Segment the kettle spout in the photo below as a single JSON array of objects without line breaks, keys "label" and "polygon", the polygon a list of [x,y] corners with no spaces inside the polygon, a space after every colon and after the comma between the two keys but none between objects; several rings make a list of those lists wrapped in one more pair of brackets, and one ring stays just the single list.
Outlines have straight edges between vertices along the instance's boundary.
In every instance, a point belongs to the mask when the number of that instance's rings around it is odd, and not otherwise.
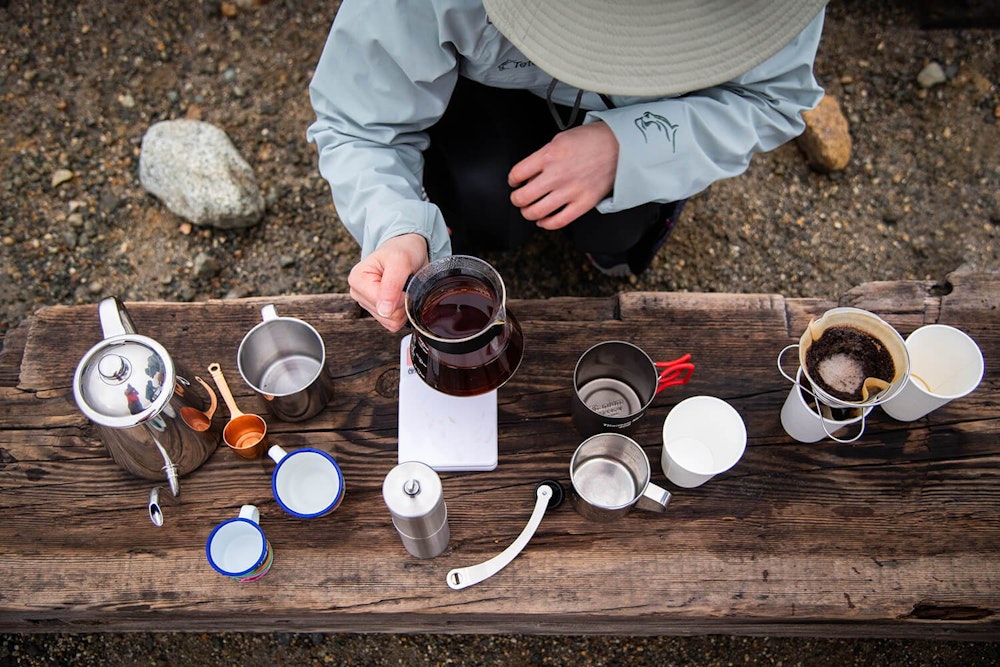
[{"label": "kettle spout", "polygon": [[[148,510],[151,521],[155,526],[160,527],[164,524],[164,518],[161,503],[160,493],[164,487],[157,486],[150,491],[148,503]],[[164,501],[174,504],[179,502],[176,495],[164,496]]]},{"label": "kettle spout", "polygon": [[154,443],[161,455],[165,464],[162,469],[165,471],[167,480],[171,491],[174,496],[180,495],[178,467],[170,458],[168,453],[155,436],[153,430],[147,426],[147,429],[152,437]]},{"label": "kettle spout", "polygon": [[[163,468],[165,472],[171,493],[171,496],[166,496],[172,503],[176,503],[180,493],[179,480],[177,469],[177,465],[173,463],[168,454],[154,435],[153,440],[160,453],[163,458],[165,464]],[[160,504],[160,492],[163,487],[156,487],[150,491],[148,506],[148,510],[150,518],[153,524],[159,527],[163,525],[164,521],[163,513]],[[153,430],[149,429],[151,434]]]}]

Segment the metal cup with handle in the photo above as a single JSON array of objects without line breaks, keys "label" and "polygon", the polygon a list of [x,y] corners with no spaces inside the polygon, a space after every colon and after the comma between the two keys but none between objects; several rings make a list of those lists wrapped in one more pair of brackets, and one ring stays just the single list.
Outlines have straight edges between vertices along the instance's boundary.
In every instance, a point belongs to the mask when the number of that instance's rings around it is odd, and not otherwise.
[{"label": "metal cup with handle", "polygon": [[671,498],[670,492],[651,482],[651,465],[643,449],[632,439],[619,433],[602,433],[589,438],[579,445],[570,461],[571,501],[578,514],[589,520],[604,523],[618,520],[635,508],[664,513]]},{"label": "metal cup with handle", "polygon": [[588,436],[603,432],[627,432],[636,421],[641,418],[656,395],[667,387],[687,383],[695,370],[689,353],[669,362],[654,362],[645,351],[633,344],[623,341],[605,341],[592,346],[579,358],[574,373],[574,388],[571,410],[574,426],[581,435]]},{"label": "metal cup with handle", "polygon": [[250,330],[241,341],[237,355],[239,372],[246,384],[263,397],[274,417],[282,421],[297,422],[314,417],[324,408],[333,396],[332,382],[326,367],[325,347],[321,336],[311,325],[297,318],[278,316],[273,304],[262,307],[262,321]]}]

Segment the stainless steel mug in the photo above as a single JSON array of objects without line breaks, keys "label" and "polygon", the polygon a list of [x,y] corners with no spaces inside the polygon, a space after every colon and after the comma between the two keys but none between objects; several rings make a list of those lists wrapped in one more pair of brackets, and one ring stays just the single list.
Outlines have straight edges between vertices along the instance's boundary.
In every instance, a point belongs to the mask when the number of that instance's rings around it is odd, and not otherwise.
[{"label": "stainless steel mug", "polygon": [[333,384],[326,367],[325,346],[319,333],[307,323],[297,318],[279,317],[273,304],[262,307],[262,321],[246,334],[240,344],[237,357],[239,371],[245,383],[264,398],[273,416],[284,421],[294,422],[306,420],[316,415],[327,405],[333,394]]},{"label": "stainless steel mug", "polygon": [[574,425],[579,433],[584,437],[603,432],[626,432],[641,417],[656,395],[665,387],[687,383],[695,367],[689,362],[690,354],[669,362],[655,362],[642,349],[625,341],[605,341],[592,346],[579,358],[574,373],[574,388],[571,413]]},{"label": "stainless steel mug", "polygon": [[632,439],[619,433],[602,433],[589,438],[579,445],[570,462],[571,502],[578,513],[588,520],[605,523],[620,519],[633,508],[664,513],[671,498],[670,492],[650,482],[651,468],[649,460],[643,449]]}]

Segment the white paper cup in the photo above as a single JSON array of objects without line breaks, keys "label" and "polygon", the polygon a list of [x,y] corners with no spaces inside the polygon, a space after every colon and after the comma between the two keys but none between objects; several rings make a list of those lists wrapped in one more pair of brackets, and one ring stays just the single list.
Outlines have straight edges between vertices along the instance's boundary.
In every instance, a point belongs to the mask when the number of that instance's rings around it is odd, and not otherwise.
[{"label": "white paper cup", "polygon": [[[796,379],[781,410],[781,424],[788,435],[799,442],[812,443],[829,437],[840,442],[854,442],[864,433],[864,418],[873,410],[872,406],[851,409],[854,415],[845,420],[836,420],[818,411],[824,407],[831,410],[827,405],[818,407],[814,395],[809,399],[802,393],[809,391],[802,386],[802,370],[800,366]],[[837,433],[850,425],[860,422],[857,434],[846,440],[836,437]]]},{"label": "white paper cup", "polygon": [[745,450],[747,435],[745,424],[737,411],[723,400],[710,396],[694,396],[679,402],[668,414],[663,425],[663,449],[661,455],[661,463],[664,473],[670,482],[680,487],[691,488],[702,485],[716,475],[732,468],[741,458]]},{"label": "white paper cup", "polygon": [[984,360],[978,344],[964,332],[951,326],[935,324],[922,327],[909,334],[905,343],[910,359],[910,377],[900,393],[882,405],[883,410],[891,417],[900,421],[913,421],[954,400],[965,396],[973,391],[981,381],[984,373]]}]

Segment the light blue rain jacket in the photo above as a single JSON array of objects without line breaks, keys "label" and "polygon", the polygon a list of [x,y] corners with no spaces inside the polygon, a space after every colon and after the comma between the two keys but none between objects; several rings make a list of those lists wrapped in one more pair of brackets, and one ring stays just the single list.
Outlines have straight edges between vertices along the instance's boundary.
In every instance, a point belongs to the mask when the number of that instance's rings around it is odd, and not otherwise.
[{"label": "light blue rain jacket", "polygon": [[[310,97],[318,119],[308,128],[307,138],[318,145],[320,174],[329,182],[339,217],[360,244],[363,257],[393,236],[414,232],[426,237],[431,259],[450,254],[451,246],[441,210],[422,197],[423,150],[429,145],[426,130],[442,117],[459,75],[495,87],[527,89],[545,99],[552,78],[522,55],[488,20],[480,0],[345,0],[339,9],[310,86]],[[605,214],[653,201],[669,202],[691,197],[716,181],[743,173],[754,153],[768,151],[799,135],[805,128],[799,114],[816,106],[824,94],[811,72],[823,25],[822,10],[800,35],[770,59],[729,82],[682,95],[663,98],[611,96],[615,108],[608,109],[599,95],[585,90],[580,104],[587,112],[584,122],[605,121],[619,142],[619,158],[613,192],[596,207]],[[572,107],[579,91],[559,82],[550,97],[556,103]]]}]

